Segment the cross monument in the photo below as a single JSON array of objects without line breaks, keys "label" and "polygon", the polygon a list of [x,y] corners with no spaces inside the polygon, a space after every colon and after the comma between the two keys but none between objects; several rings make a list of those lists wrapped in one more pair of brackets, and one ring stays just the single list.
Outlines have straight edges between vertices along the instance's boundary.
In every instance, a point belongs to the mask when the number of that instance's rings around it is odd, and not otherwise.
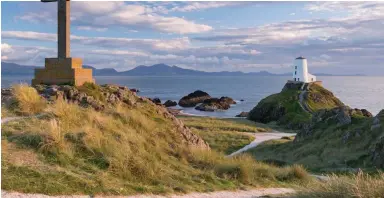
[{"label": "cross monument", "polygon": [[82,85],[86,82],[95,82],[92,76],[92,70],[82,68],[82,58],[71,58],[70,55],[70,0],[40,0],[43,2],[57,2],[58,6],[58,27],[57,31],[58,47],[58,58],[45,58],[45,68],[40,69],[35,69],[35,76],[32,80],[32,85],[43,84],[72,84],[78,86]]}]

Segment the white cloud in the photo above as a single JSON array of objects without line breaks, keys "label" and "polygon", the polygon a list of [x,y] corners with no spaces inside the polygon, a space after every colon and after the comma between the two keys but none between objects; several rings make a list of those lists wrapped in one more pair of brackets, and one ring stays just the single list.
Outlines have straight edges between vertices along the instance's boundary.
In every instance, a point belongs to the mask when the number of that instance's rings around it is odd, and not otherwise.
[{"label": "white cloud", "polygon": [[183,5],[179,6],[176,6],[170,9],[169,11],[188,12],[200,10],[204,10],[206,9],[224,7],[233,6],[242,5],[250,2],[217,2],[211,1],[213,2],[187,2]]},{"label": "white cloud", "polygon": [[[101,37],[87,37],[81,36],[71,35],[71,39],[72,43],[87,45],[91,45],[101,47],[110,47],[141,48],[157,50],[178,50],[186,48],[190,45],[190,41],[188,37],[177,38],[173,39],[139,39],[123,38]],[[42,41],[57,42],[57,34],[35,32],[27,31],[2,31],[2,37],[8,39],[34,40],[38,41]]]},{"label": "white cloud", "polygon": [[28,31],[2,31],[1,35],[2,35],[3,38],[18,39],[30,40],[47,41],[57,41],[57,37],[56,34],[47,33],[43,33]]},{"label": "white cloud", "polygon": [[77,26],[76,28],[79,30],[92,31],[103,32],[107,30],[107,28],[96,28],[88,26]]},{"label": "white cloud", "polygon": [[[164,16],[160,13],[150,7],[143,5],[139,5],[127,4],[123,2],[79,2],[71,2],[72,7],[71,14],[71,21],[73,26],[80,26],[80,29],[89,30],[93,29],[96,30],[104,30],[103,28],[114,26],[146,30],[150,29],[162,32],[183,34],[207,32],[213,29],[211,26],[197,23],[193,21],[178,17],[174,17]],[[18,17],[18,19],[36,22],[42,22],[52,21],[52,19],[56,18],[56,13],[55,9],[49,9],[53,3],[49,3],[49,5],[39,3],[37,7],[41,7],[33,12],[26,13]],[[40,10],[46,10],[43,12]]]},{"label": "white cloud", "polygon": [[12,46],[6,43],[2,43],[1,46],[1,50],[2,54],[11,53],[13,52]]}]

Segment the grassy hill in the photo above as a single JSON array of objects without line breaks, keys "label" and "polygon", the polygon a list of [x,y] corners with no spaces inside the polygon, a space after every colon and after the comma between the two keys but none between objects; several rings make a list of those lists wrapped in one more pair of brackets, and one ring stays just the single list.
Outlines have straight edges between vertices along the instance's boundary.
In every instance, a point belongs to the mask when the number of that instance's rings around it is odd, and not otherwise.
[{"label": "grassy hill", "polygon": [[[156,105],[146,98],[138,97],[126,88],[113,85],[100,86],[92,84],[87,84],[81,87],[61,86],[42,86],[34,88],[23,85],[14,86],[11,90],[2,90],[2,117],[15,116],[32,116],[28,118],[2,123],[2,178],[1,186],[3,190],[54,195],[73,194],[88,194],[124,195],[142,193],[183,193],[193,191],[209,191],[250,187],[283,186],[299,183],[307,180],[307,172],[299,166],[292,166],[280,168],[255,161],[252,157],[245,155],[229,158],[211,148],[198,136],[189,130],[181,121],[170,114],[165,108]],[[249,127],[245,130],[255,130]]]},{"label": "grassy hill", "polygon": [[[257,160],[275,161],[288,164],[301,164],[314,171],[342,171],[355,170],[359,168],[374,171],[378,168],[384,168],[383,151],[376,150],[376,155],[373,152],[384,136],[384,132],[381,121],[376,121],[381,119],[372,117],[370,113],[363,109],[353,109],[345,105],[328,90],[313,83],[303,95],[303,105],[307,107],[309,111],[305,111],[299,104],[299,98],[302,91],[296,89],[301,85],[295,86],[286,85],[281,93],[275,94],[264,99],[251,111],[251,115],[249,119],[266,122],[275,120],[278,124],[287,128],[295,128],[298,132],[295,139],[285,139],[268,141],[257,147],[249,151]],[[260,116],[255,113],[271,115],[267,120],[260,120]],[[377,122],[375,127],[373,127],[373,122]]]},{"label": "grassy hill", "polygon": [[311,111],[317,111],[321,109],[331,109],[336,107],[343,106],[343,103],[335,97],[332,93],[321,86],[313,83],[312,82],[308,89],[303,96],[303,105],[308,106],[310,111],[304,110],[300,105],[300,95],[303,91],[301,90],[302,84],[287,83],[280,93],[273,94],[261,100],[249,113],[248,119],[258,122],[265,123],[275,122],[279,125],[289,129],[301,129],[311,121],[312,117]]}]

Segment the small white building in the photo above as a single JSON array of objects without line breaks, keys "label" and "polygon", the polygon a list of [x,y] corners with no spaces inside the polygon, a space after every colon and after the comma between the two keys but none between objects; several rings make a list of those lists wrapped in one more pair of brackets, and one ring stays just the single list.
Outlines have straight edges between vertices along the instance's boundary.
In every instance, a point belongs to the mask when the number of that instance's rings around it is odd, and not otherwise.
[{"label": "small white building", "polygon": [[316,76],[312,75],[313,74],[308,73],[307,59],[303,57],[299,57],[295,59],[293,67],[293,80],[307,83],[316,81]]}]

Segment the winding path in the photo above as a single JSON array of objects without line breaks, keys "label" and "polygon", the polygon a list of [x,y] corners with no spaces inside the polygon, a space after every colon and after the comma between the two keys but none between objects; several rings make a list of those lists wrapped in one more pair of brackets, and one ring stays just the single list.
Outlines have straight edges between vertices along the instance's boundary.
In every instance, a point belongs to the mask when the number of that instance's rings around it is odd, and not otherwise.
[{"label": "winding path", "polygon": [[303,89],[305,88],[303,88],[299,96],[299,104],[303,110],[310,114],[313,112],[308,107],[306,103],[304,103],[304,97],[307,92],[307,91],[309,88],[310,84],[308,83],[305,87],[305,84],[302,86],[307,88]]},{"label": "winding path", "polygon": [[47,114],[41,113],[43,114],[39,114],[30,116],[25,116],[11,117],[1,118],[1,124],[6,123],[12,121],[24,119],[31,118],[38,118],[43,116]]},{"label": "winding path", "polygon": [[270,140],[276,139],[280,139],[285,136],[290,136],[297,135],[294,133],[287,133],[275,131],[271,132],[261,133],[253,133],[254,137],[255,135],[255,140],[254,140],[249,144],[242,148],[228,155],[228,157],[231,157],[238,154],[248,150],[255,147],[264,142]]},{"label": "winding path", "polygon": [[219,191],[208,193],[192,193],[181,195],[169,195],[165,196],[159,195],[150,195],[152,194],[145,195],[123,196],[101,196],[79,195],[72,195],[52,196],[40,194],[27,194],[15,192],[9,192],[2,190],[1,195],[2,198],[88,198],[97,197],[110,198],[114,197],[125,198],[252,198],[263,197],[273,195],[281,195],[296,192],[292,189],[288,188],[262,188],[260,189],[245,190],[233,191]]}]

